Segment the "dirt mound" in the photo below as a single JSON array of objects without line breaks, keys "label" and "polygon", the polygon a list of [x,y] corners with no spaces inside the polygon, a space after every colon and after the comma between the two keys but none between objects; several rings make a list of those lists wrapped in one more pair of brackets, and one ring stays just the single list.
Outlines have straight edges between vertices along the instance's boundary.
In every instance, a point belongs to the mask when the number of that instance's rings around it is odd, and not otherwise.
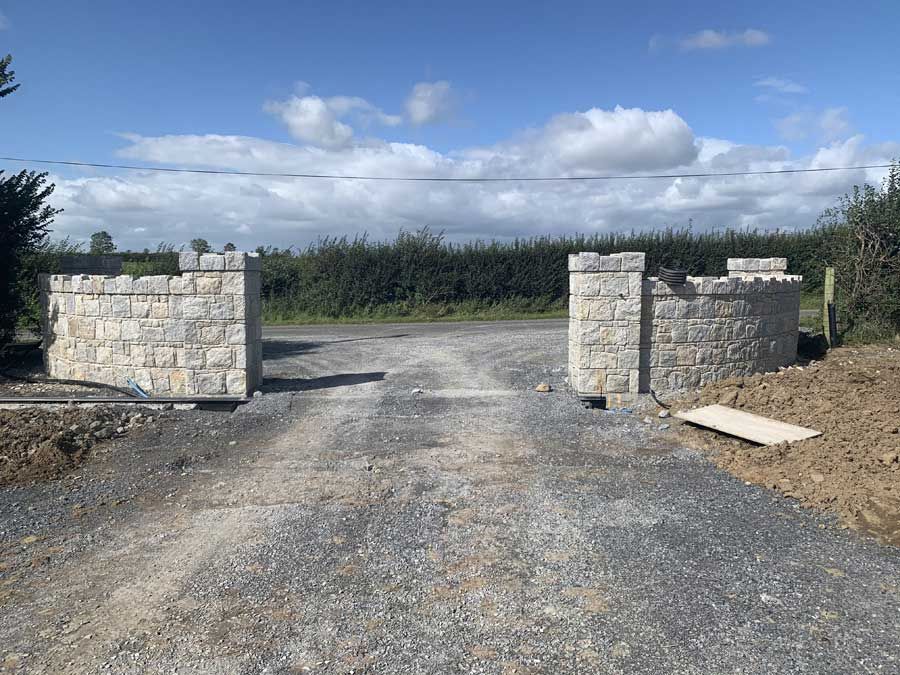
[{"label": "dirt mound", "polygon": [[717,403],[823,431],[822,436],[795,443],[761,447],[709,431],[683,426],[690,441],[709,449],[716,464],[744,480],[773,488],[807,506],[837,512],[845,525],[870,532],[883,541],[900,545],[900,348],[874,347],[842,348],[831,351],[825,359],[805,367],[792,367],[775,373],[722,381],[678,402],[673,410]]},{"label": "dirt mound", "polygon": [[107,406],[99,406],[87,408],[67,406],[52,408],[31,407],[18,409],[0,410],[0,485],[23,482],[57,476],[79,465],[85,458],[93,446],[102,441],[128,432],[132,427],[144,425],[149,418],[137,411]]}]

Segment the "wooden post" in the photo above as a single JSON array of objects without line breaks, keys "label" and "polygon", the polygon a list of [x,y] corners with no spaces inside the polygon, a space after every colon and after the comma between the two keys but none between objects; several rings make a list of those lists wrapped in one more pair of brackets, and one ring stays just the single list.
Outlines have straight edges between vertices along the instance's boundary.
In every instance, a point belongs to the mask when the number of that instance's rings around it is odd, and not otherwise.
[{"label": "wooden post", "polygon": [[834,303],[835,282],[834,267],[825,267],[824,294],[822,312],[822,323],[824,336],[830,348],[832,345],[829,317],[829,305]]}]

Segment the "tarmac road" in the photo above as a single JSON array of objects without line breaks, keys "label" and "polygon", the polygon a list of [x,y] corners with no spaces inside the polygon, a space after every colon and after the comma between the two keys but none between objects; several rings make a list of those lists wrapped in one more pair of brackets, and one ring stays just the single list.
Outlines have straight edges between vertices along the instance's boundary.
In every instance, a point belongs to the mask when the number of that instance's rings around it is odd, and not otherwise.
[{"label": "tarmac road", "polygon": [[[0,490],[0,671],[38,673],[582,673],[900,673],[900,553],[849,533],[772,492],[738,482],[677,441],[672,432],[641,422],[645,415],[584,410],[565,388],[565,321],[267,328],[265,395],[233,413],[165,412],[156,431],[115,440],[74,474],[60,481]],[[549,395],[532,391],[543,380],[555,386]]]}]

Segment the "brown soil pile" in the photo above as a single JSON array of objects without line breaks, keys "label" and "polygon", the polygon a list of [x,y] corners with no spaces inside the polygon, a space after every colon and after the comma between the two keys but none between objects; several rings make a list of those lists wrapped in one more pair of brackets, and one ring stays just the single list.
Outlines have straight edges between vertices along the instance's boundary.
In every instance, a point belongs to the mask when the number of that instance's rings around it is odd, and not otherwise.
[{"label": "brown soil pile", "polygon": [[136,411],[127,411],[108,406],[99,406],[87,408],[66,406],[51,408],[30,407],[18,409],[0,410],[0,485],[25,482],[37,479],[57,476],[79,465],[98,442],[127,433],[129,429],[153,420]]},{"label": "brown soil pile", "polygon": [[900,545],[900,349],[881,346],[833,349],[824,360],[802,367],[793,367],[774,373],[718,382],[676,404],[673,410],[717,403],[821,431],[822,436],[794,443],[762,447],[710,431],[683,426],[690,439],[712,451],[713,462],[742,479],[773,488],[807,506],[837,512],[845,525],[870,532],[884,542]]}]

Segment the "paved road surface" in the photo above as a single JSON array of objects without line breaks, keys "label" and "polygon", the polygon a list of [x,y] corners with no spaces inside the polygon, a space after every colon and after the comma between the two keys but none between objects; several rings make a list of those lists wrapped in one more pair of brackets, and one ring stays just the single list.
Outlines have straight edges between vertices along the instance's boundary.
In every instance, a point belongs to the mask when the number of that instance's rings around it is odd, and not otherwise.
[{"label": "paved road surface", "polygon": [[[584,410],[564,389],[565,323],[548,321],[521,323],[312,327],[266,331],[266,395],[234,413],[164,413],[159,432],[117,440],[75,474],[61,481],[0,492],[0,670],[35,673],[351,673],[900,673],[900,554],[834,527],[776,494],[735,481],[641,417]],[[531,390],[541,380],[558,388],[547,396]]]}]

